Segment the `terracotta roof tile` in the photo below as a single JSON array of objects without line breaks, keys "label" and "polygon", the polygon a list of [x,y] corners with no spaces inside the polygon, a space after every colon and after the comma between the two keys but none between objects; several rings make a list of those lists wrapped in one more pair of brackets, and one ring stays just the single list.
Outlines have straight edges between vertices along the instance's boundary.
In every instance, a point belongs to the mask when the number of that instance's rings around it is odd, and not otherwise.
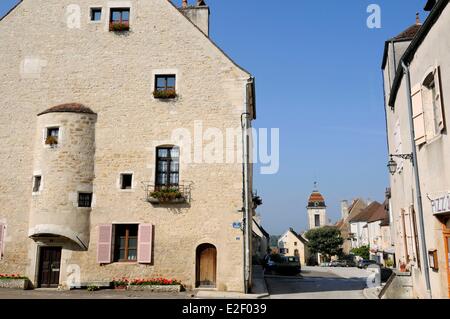
[{"label": "terracotta roof tile", "polygon": [[412,40],[420,29],[422,25],[420,24],[414,24],[390,40],[397,41],[401,41]]},{"label": "terracotta roof tile", "polygon": [[358,214],[351,218],[349,222],[368,222],[370,218],[371,219],[373,214],[380,208],[380,205],[384,210],[384,206],[378,202],[374,201],[376,202],[373,202]]}]

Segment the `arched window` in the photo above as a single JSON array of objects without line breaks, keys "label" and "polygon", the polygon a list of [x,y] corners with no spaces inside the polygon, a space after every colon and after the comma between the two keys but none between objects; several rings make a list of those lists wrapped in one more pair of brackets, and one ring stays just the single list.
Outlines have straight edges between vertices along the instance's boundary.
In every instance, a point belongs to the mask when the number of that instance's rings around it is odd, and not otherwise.
[{"label": "arched window", "polygon": [[162,146],[157,148],[156,173],[156,187],[179,187],[179,148],[176,146]]}]

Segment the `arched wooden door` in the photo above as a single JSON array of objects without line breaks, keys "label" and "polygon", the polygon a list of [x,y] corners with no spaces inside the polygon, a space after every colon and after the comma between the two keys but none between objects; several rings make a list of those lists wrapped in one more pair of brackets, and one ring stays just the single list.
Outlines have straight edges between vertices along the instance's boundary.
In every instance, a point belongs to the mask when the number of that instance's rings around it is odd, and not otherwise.
[{"label": "arched wooden door", "polygon": [[217,259],[217,255],[216,246],[209,244],[203,244],[198,246],[196,252],[196,286],[199,287],[216,288],[216,273]]}]

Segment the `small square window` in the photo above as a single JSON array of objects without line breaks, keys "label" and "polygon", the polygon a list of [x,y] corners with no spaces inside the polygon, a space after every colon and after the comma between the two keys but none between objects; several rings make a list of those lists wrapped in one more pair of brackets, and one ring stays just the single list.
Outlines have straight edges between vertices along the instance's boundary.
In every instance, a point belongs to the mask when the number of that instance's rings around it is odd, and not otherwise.
[{"label": "small square window", "polygon": [[176,75],[156,75],[155,78],[155,84],[154,97],[157,98],[175,98],[176,96]]},{"label": "small square window", "polygon": [[121,174],[121,189],[132,189],[132,180],[133,175],[131,174]]},{"label": "small square window", "polygon": [[59,128],[57,127],[50,127],[52,128],[47,128],[45,143],[46,145],[55,146],[58,144],[59,134]]},{"label": "small square window", "polygon": [[91,8],[91,21],[101,21],[102,13],[102,9],[100,8]]},{"label": "small square window", "polygon": [[79,193],[78,196],[78,207],[91,207],[92,201],[92,193]]},{"label": "small square window", "polygon": [[36,175],[35,177],[34,175],[33,188],[33,192],[39,192],[40,190],[42,177],[40,175]]}]

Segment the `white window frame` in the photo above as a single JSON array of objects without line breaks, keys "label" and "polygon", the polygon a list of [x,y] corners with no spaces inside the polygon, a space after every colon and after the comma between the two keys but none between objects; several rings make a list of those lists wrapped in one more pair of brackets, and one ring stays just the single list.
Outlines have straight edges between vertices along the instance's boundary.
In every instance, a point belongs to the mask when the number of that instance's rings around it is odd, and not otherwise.
[{"label": "white window frame", "polygon": [[[42,193],[43,187],[43,176],[41,172],[39,171],[37,171],[33,173],[32,184],[32,195],[40,195]],[[38,176],[40,176],[41,177],[40,186],[38,191],[34,191],[35,182],[35,178]]]},{"label": "white window frame", "polygon": [[[135,190],[135,173],[132,171],[122,171],[121,173],[120,171],[117,181],[117,188],[122,192],[134,192]],[[131,175],[131,189],[122,189],[122,179],[123,175]]]},{"label": "white window frame", "polygon": [[[100,24],[104,22],[105,18],[105,7],[104,9],[103,5],[90,5],[88,9],[88,23],[93,24]],[[95,9],[100,9],[101,11],[101,16],[100,20],[96,21],[97,20],[92,20],[92,10]]]},{"label": "white window frame", "polygon": [[[63,138],[64,134],[63,133],[63,129],[61,124],[54,124],[50,125],[46,125],[43,130],[42,139],[43,146],[48,149],[56,149],[60,148],[63,142]],[[53,129],[54,128],[58,128],[58,142],[55,147],[51,147],[51,146],[46,144],[45,142],[47,137],[48,131],[49,129]]]},{"label": "white window frame", "polygon": [[170,69],[170,68],[166,69],[155,69],[152,71],[151,88],[150,95],[151,93],[151,98],[156,101],[159,100],[153,96],[153,93],[156,87],[156,76],[169,75],[174,75],[175,77],[175,89],[177,96],[179,96],[181,91],[180,88],[180,77],[179,70],[174,68]]}]

